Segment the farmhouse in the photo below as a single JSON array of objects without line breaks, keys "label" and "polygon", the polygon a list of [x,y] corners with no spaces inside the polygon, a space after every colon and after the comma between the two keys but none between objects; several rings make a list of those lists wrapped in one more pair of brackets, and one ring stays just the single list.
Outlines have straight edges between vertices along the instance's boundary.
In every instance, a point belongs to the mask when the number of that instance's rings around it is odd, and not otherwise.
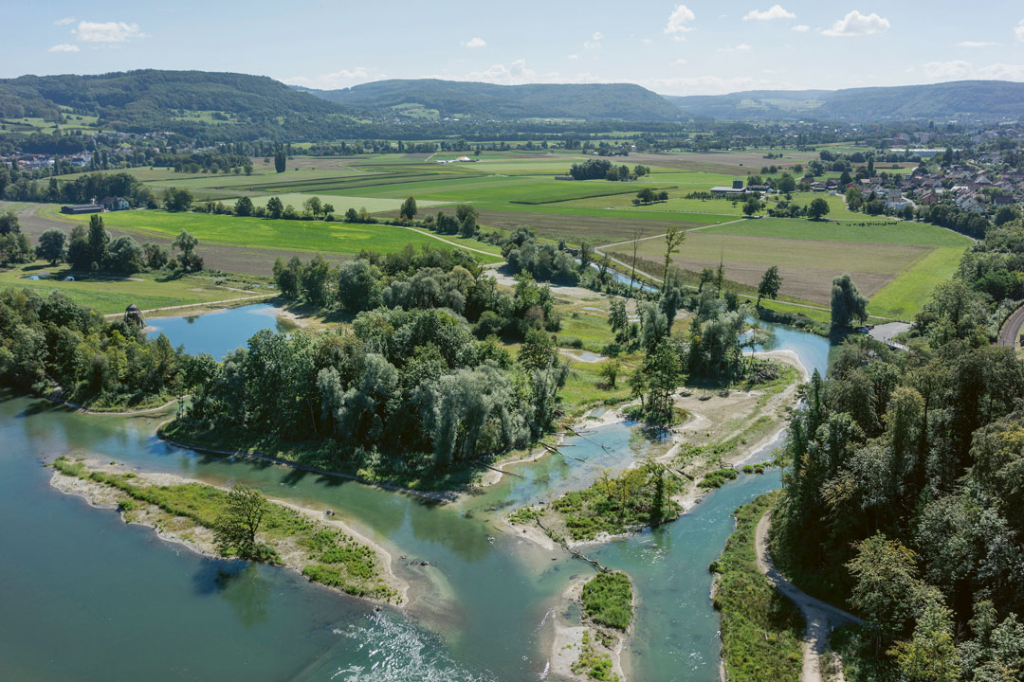
[{"label": "farmhouse", "polygon": [[747,190],[743,186],[743,180],[734,180],[731,187],[720,186],[712,187],[710,191],[712,194],[733,195],[745,194]]},{"label": "farmhouse", "polygon": [[107,211],[113,211],[126,210],[130,208],[130,205],[128,201],[122,197],[107,196],[99,202],[103,209]]}]

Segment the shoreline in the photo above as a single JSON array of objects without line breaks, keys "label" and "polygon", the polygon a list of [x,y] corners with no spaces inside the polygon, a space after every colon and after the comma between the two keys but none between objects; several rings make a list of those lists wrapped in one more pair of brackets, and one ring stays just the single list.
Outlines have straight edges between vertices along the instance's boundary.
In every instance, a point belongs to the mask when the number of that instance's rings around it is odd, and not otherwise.
[{"label": "shoreline", "polygon": [[[117,512],[120,519],[125,525],[134,524],[150,529],[162,541],[181,546],[201,556],[222,560],[239,561],[219,555],[213,544],[211,530],[197,524],[187,534],[160,527],[157,521],[128,519],[115,500],[119,498],[117,489],[107,485],[70,476],[54,468],[49,483],[50,487],[62,493],[83,499],[92,508]],[[311,521],[336,529],[353,538],[373,551],[382,569],[384,583],[399,595],[398,603],[367,596],[356,596],[336,587],[306,579],[310,583],[347,597],[360,599],[377,604],[387,604],[403,610],[409,603],[410,584],[395,573],[392,553],[377,542],[368,538],[341,520],[326,518],[323,512],[275,498],[266,497],[267,501],[308,517]],[[152,485],[174,485],[197,484],[227,492],[227,488],[174,474],[133,471],[138,479]],[[90,458],[84,462],[90,471],[125,473],[126,465],[110,465]],[[272,565],[295,573],[303,577],[302,568],[296,560],[289,560],[289,555],[283,554],[281,563]]]},{"label": "shoreline", "polygon": [[[551,676],[575,682],[587,682],[590,678],[586,674],[573,672],[572,667],[579,658],[584,632],[600,630],[613,633],[616,639],[615,646],[608,648],[591,638],[589,644],[595,647],[598,653],[604,653],[610,656],[612,664],[612,672],[617,674],[620,682],[626,682],[629,678],[623,664],[623,653],[626,642],[632,633],[634,621],[632,617],[629,628],[624,632],[597,625],[584,615],[581,598],[583,586],[594,576],[580,575],[574,578],[558,597],[558,605],[547,612],[551,615],[553,629],[548,655]],[[562,615],[567,604],[575,603],[580,609],[580,624],[568,623]],[[637,594],[634,588],[632,594],[631,609],[635,617]]]}]

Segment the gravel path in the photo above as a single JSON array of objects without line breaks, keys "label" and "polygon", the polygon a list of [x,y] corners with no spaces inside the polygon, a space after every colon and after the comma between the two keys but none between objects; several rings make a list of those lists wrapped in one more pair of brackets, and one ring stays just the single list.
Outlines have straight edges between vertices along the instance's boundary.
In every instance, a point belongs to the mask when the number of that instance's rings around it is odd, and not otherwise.
[{"label": "gravel path", "polygon": [[[756,544],[757,564],[760,572],[765,575],[774,588],[793,602],[801,611],[807,624],[804,641],[803,669],[800,682],[824,682],[820,666],[821,656],[829,650],[829,638],[834,629],[853,623],[864,624],[861,619],[805,593],[784,577],[775,567],[772,561],[767,541],[768,532],[770,527],[770,513],[766,513],[759,521],[756,531]],[[842,682],[843,678],[840,670],[838,681]]]}]

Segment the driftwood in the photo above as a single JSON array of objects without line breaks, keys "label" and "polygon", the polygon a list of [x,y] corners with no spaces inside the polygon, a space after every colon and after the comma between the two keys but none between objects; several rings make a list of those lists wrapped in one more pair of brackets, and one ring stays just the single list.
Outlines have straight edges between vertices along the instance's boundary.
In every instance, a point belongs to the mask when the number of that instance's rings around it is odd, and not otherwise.
[{"label": "driftwood", "polygon": [[526,478],[519,474],[501,469],[498,468],[486,463],[480,463],[485,467],[492,470],[504,475],[508,475],[520,478]]},{"label": "driftwood", "polygon": [[[573,556],[590,564],[602,573],[610,573],[609,569],[605,567],[596,560],[590,558],[578,550],[571,547],[564,538],[558,538],[556,541],[567,551]],[[537,524],[550,538],[555,539],[554,535],[543,524],[539,519],[534,519]]]}]

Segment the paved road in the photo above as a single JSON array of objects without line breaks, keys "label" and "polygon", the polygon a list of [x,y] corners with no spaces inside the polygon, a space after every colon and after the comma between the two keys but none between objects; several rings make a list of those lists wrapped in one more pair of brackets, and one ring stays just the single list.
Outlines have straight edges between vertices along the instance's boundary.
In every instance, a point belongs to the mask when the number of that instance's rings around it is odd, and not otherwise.
[{"label": "paved road", "polygon": [[770,513],[766,513],[759,521],[756,531],[756,542],[757,565],[760,572],[764,574],[776,590],[791,600],[801,611],[807,624],[804,641],[803,667],[800,682],[822,682],[823,678],[820,666],[821,656],[829,650],[829,636],[834,629],[852,623],[863,624],[859,618],[805,593],[784,577],[773,564],[767,542],[767,537],[770,526]]},{"label": "paved road", "polygon": [[1011,314],[1000,330],[998,340],[998,345],[1016,348],[1020,346],[1018,340],[1020,337],[1021,329],[1024,324],[1024,306],[1022,306]]}]

